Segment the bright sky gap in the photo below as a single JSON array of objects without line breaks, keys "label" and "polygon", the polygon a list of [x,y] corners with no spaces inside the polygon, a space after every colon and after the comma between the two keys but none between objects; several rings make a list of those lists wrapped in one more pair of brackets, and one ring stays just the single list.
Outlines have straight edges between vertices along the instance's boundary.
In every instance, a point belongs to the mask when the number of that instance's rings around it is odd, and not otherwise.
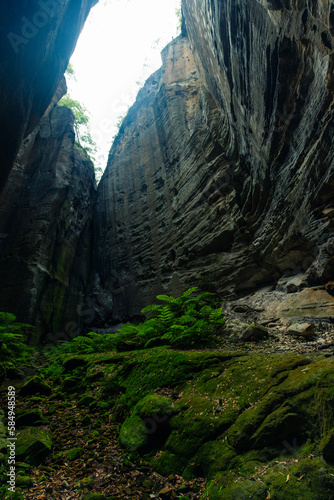
[{"label": "bright sky gap", "polygon": [[119,117],[124,115],[135,100],[137,94],[147,78],[162,65],[160,52],[167,43],[177,36],[178,19],[175,12],[180,6],[180,0],[101,0],[98,4],[93,8],[79,39],[76,49],[71,59],[71,63],[75,72],[76,80],[68,79],[69,92],[72,98],[81,102],[90,113],[90,125],[92,138],[96,142],[98,151],[97,158],[99,167],[105,168],[109,151],[117,128]]}]

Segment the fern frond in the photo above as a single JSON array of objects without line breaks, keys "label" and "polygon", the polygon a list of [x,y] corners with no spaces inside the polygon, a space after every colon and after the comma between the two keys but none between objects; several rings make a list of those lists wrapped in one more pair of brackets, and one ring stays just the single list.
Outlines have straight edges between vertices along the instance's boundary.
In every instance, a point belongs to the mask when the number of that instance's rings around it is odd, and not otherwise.
[{"label": "fern frond", "polygon": [[199,288],[196,286],[194,287],[192,287],[185,291],[182,295],[182,297],[187,297],[189,296],[197,290]]},{"label": "fern frond", "polygon": [[175,302],[176,299],[174,297],[166,295],[158,295],[156,298],[159,300],[166,302],[170,302],[171,303]]},{"label": "fern frond", "polygon": [[161,305],[158,305],[155,304],[147,306],[140,311],[145,314],[146,313],[154,311],[159,311],[161,309]]}]

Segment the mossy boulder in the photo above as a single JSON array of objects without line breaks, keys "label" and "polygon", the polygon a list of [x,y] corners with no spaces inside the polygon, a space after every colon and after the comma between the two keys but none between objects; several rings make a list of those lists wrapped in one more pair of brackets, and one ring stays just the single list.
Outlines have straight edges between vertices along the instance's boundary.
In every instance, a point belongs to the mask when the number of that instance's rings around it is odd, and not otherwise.
[{"label": "mossy boulder", "polygon": [[217,474],[214,479],[208,482],[204,498],[208,497],[212,500],[251,500],[255,498],[264,499],[269,498],[277,500],[295,499],[318,500],[328,500],[333,498],[333,487],[334,483],[333,470],[325,467],[325,462],[321,459],[311,456],[300,460],[276,461],[270,463],[259,465],[251,471],[244,471],[240,468]]},{"label": "mossy boulder", "polygon": [[172,401],[168,398],[164,396],[155,394],[149,394],[137,403],[132,413],[141,417],[142,418],[148,418],[154,416],[159,416],[160,420],[165,417],[167,419],[173,412],[173,405]]},{"label": "mossy boulder", "polygon": [[172,474],[177,474],[184,469],[188,462],[187,458],[179,455],[174,454],[167,450],[165,450],[160,454],[152,460],[152,464],[157,471],[161,474],[165,476]]},{"label": "mossy boulder", "polygon": [[199,450],[184,471],[183,476],[187,479],[193,479],[197,477],[206,477],[210,479],[218,472],[233,469],[233,468],[237,462],[237,452],[226,442],[221,440],[211,441],[205,443]]},{"label": "mossy boulder", "polygon": [[243,333],[241,339],[244,341],[259,341],[264,339],[268,337],[268,329],[265,327],[261,325],[254,323],[252,323]]},{"label": "mossy boulder", "polygon": [[64,379],[63,382],[62,386],[62,390],[67,393],[72,393],[80,391],[82,386],[82,382],[83,382],[82,378],[75,376],[69,376]]},{"label": "mossy boulder", "polygon": [[132,452],[136,451],[140,449],[146,444],[147,440],[147,429],[141,417],[137,415],[133,415],[126,419],[124,423],[121,428],[119,438],[120,444],[128,451]]},{"label": "mossy boulder", "polygon": [[192,435],[186,432],[183,428],[182,430],[173,430],[167,440],[165,446],[166,450],[177,455],[190,458],[194,456],[194,455],[200,447],[203,442],[205,438],[201,436]]},{"label": "mossy boulder", "polygon": [[136,404],[130,417],[126,419],[121,429],[120,436],[120,442],[128,451],[137,451],[145,445],[150,445],[149,441],[154,440],[157,432],[161,433],[163,428],[166,428],[170,416],[173,412],[173,404],[170,399],[161,395],[153,394],[149,394]]},{"label": "mossy boulder", "polygon": [[[257,354],[218,352],[184,352],[163,348],[156,348],[128,353],[88,354],[89,364],[106,373],[100,388],[106,391],[108,383],[114,394],[107,401],[111,405],[117,401],[117,418],[125,420],[120,433],[120,442],[127,451],[140,455],[162,475],[179,474],[190,479],[200,475],[210,478],[207,490],[210,500],[229,499],[267,498],[269,491],[272,499],[301,498],[316,500],[332,499],[334,472],[331,460],[332,437],[334,426],[334,360],[319,353],[302,354],[288,353]],[[164,396],[155,392],[158,387],[162,388]],[[324,454],[320,457],[319,450]]]},{"label": "mossy boulder", "polygon": [[19,413],[16,419],[16,427],[18,428],[26,426],[38,426],[42,424],[43,420],[43,414],[41,409],[34,409],[30,410]]},{"label": "mossy boulder", "polygon": [[48,396],[52,393],[52,389],[51,388],[43,379],[38,376],[33,376],[24,381],[24,382],[20,389],[20,395],[23,396],[30,396],[38,394],[42,394],[43,395]]},{"label": "mossy boulder", "polygon": [[86,367],[88,363],[88,361],[83,357],[79,357],[71,356],[64,360],[63,365],[63,367],[65,372],[70,372],[74,370],[79,367]]},{"label": "mossy boulder", "polygon": [[35,427],[21,429],[17,434],[16,449],[16,456],[18,460],[21,460],[33,465],[39,465],[50,454],[52,447],[52,434],[50,431]]}]

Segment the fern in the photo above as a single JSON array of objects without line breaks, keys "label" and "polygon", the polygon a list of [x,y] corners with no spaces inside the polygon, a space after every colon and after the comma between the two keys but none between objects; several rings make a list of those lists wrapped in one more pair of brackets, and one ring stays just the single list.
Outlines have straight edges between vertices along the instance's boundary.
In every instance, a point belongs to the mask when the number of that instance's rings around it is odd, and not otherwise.
[{"label": "fern", "polygon": [[198,287],[195,286],[195,287],[190,288],[183,293],[182,296],[183,297],[187,297],[191,295],[196,291],[197,291]]},{"label": "fern", "polygon": [[217,299],[212,293],[206,292],[202,293],[197,296],[195,294],[197,287],[187,289],[180,297],[175,298],[168,295],[158,295],[157,300],[163,304],[155,304],[145,307],[142,312],[148,314],[147,319],[141,323],[137,324],[128,323],[123,325],[116,333],[103,335],[92,332],[84,336],[78,336],[70,342],[62,343],[63,352],[89,353],[96,352],[102,352],[116,349],[118,343],[128,342],[136,348],[146,348],[158,345],[170,345],[174,347],[186,348],[198,346],[202,348],[219,340],[218,335],[225,322],[223,311],[216,307]]},{"label": "fern", "polygon": [[175,302],[176,299],[171,296],[165,295],[158,295],[156,298],[161,301],[169,302],[171,303]]}]

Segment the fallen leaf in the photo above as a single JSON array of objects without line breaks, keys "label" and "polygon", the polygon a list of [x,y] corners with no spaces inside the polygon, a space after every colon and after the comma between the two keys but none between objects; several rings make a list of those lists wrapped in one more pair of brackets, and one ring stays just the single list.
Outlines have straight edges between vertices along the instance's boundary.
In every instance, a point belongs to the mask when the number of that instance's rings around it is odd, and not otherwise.
[{"label": "fallen leaf", "polygon": [[289,476],[290,477],[288,473],[286,480],[286,484],[289,480]]},{"label": "fallen leaf", "polygon": [[266,500],[271,500],[271,495],[269,490],[268,489],[267,494]]}]

